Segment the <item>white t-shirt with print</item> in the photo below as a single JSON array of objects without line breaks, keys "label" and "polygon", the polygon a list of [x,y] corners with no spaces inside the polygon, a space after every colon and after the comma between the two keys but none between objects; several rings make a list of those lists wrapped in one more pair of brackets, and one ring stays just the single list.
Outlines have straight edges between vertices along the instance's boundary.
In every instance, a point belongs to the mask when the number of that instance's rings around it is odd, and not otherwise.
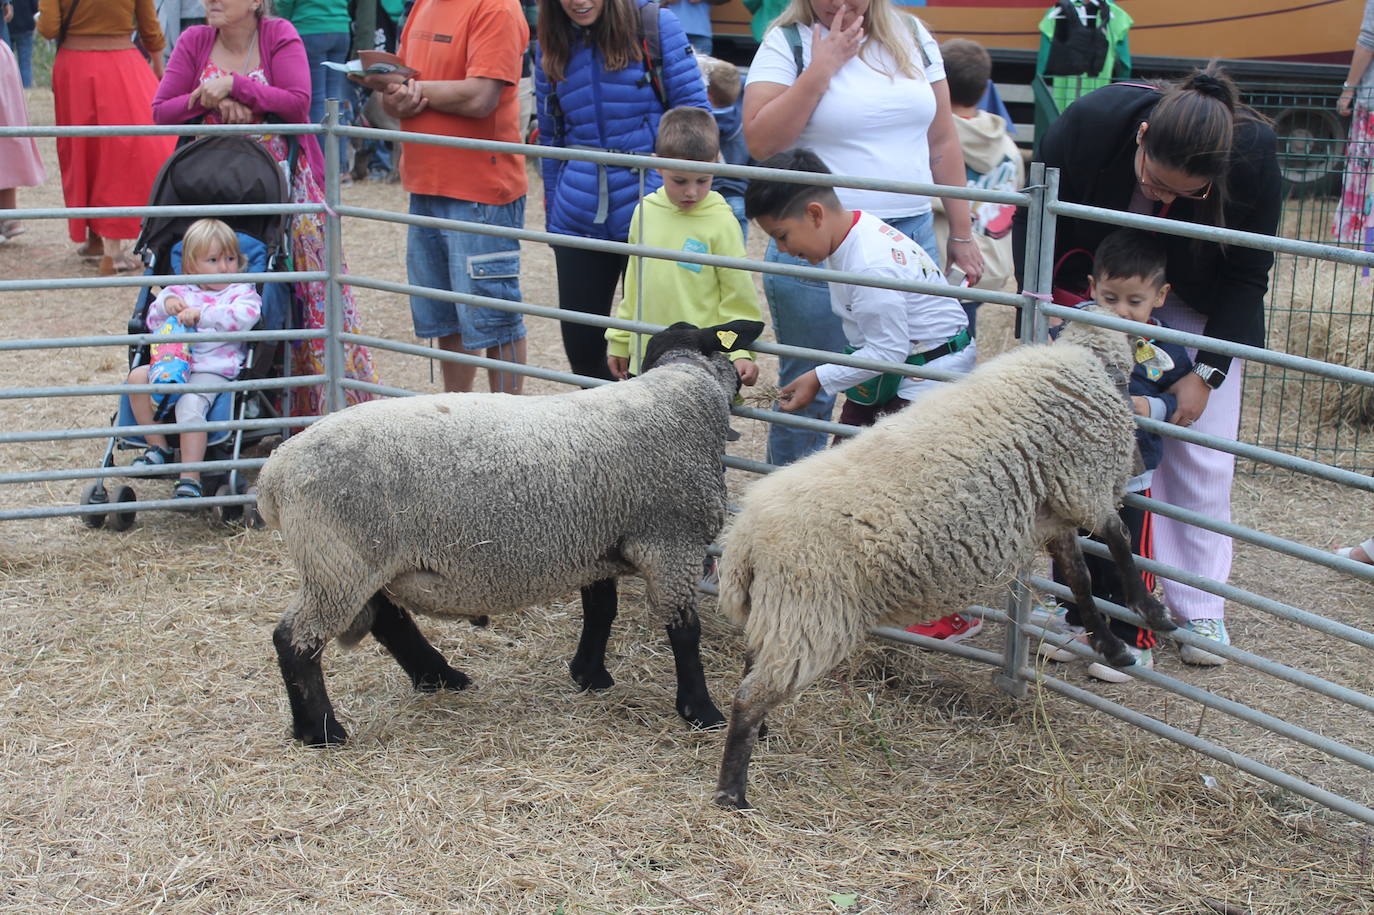
[{"label": "white t-shirt with print", "polygon": [[[891,55],[879,44],[865,37],[859,52],[836,73],[794,146],[813,149],[835,174],[932,183],[927,132],[935,116],[936,102],[931,84],[946,79],[938,44],[924,26],[918,24],[920,39],[931,64],[915,79],[900,73]],[[783,28],[768,30],[748,71],[746,85],[763,82],[792,86],[798,76],[794,55]],[[932,208],[927,197],[858,189],[836,188],[845,208],[861,209],[882,219],[923,214]],[[915,69],[921,71],[921,59],[912,30],[899,20],[899,38],[908,45]],[[811,62],[812,27],[798,26],[804,67]],[[821,37],[829,33],[821,24]]]},{"label": "white t-shirt with print", "polygon": [[[832,310],[840,317],[846,338],[858,357],[900,363],[913,354],[938,347],[967,327],[967,315],[957,300],[946,296],[832,282],[829,286]],[[858,213],[858,218],[837,250],[822,264],[830,269],[907,281],[944,283],[943,273],[924,250],[910,238],[870,214]],[[825,363],[815,370],[825,392],[835,394],[880,374],[871,370]],[[977,358],[973,345],[959,352],[930,363],[952,371],[971,371]],[[917,398],[923,379],[905,378],[898,395],[909,401]]]}]

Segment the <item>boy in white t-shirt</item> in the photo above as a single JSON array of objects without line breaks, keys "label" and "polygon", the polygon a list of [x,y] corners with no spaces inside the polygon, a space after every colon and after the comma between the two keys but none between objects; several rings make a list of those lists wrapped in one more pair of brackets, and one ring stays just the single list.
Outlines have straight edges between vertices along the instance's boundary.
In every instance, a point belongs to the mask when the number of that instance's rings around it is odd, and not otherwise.
[{"label": "boy in white t-shirt", "polygon": [[[842,206],[833,188],[759,179],[751,180],[745,195],[746,215],[777,243],[779,250],[825,268],[902,282],[945,283],[944,276],[928,254],[914,241],[872,215]],[[976,347],[968,332],[966,313],[957,301],[949,296],[854,284],[830,282],[831,308],[841,319],[852,356],[887,362],[929,366],[953,372],[970,372],[976,363]],[[803,408],[821,391],[847,394],[839,422],[864,426],[903,408],[941,382],[824,363],[796,378],[779,391],[779,407],[789,413]],[[912,627],[911,631],[955,642],[980,630],[981,620],[954,613],[940,620]],[[826,174],[831,172],[813,151],[794,148],[764,160],[761,167]]]},{"label": "boy in white t-shirt", "polygon": [[[755,179],[751,181],[745,196],[746,214],[787,253],[826,268],[905,281],[944,283],[944,276],[925,251],[912,240],[872,215],[843,207],[832,188]],[[947,296],[830,282],[831,308],[842,322],[851,353],[857,357],[916,365],[929,365],[955,372],[972,370],[976,351],[967,333],[967,317],[957,301]],[[880,416],[901,409],[936,382],[825,363],[797,378],[779,392],[780,407],[789,413],[807,405],[821,389],[833,394],[843,391],[848,395],[839,422],[869,426]],[[768,158],[763,167],[830,174],[828,167],[809,149],[793,149]]]}]

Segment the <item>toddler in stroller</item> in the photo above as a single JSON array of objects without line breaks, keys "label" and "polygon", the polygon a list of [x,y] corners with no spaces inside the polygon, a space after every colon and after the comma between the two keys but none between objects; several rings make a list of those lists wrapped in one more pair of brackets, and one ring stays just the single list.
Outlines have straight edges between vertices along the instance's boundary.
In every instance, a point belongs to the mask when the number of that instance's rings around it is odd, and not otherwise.
[{"label": "toddler in stroller", "polygon": [[[163,288],[149,306],[146,320],[148,331],[156,332],[173,317],[183,328],[207,331],[242,331],[256,326],[263,302],[251,283],[202,283],[194,285],[173,284]],[[242,272],[246,263],[233,230],[219,219],[200,219],[188,228],[181,243],[181,272],[191,274],[221,274]],[[237,377],[249,347],[241,341],[190,342],[188,383],[211,384]],[[180,425],[206,421],[215,395],[210,392],[185,392],[178,395],[162,395],[160,399],[175,398],[175,418]],[[173,452],[165,436],[148,433],[146,451],[132,462],[136,465],[160,465],[172,462]],[[181,462],[196,463],[205,459],[208,432],[187,430],[180,434]],[[132,413],[139,425],[150,425],[157,421],[152,394],[132,392],[128,397]],[[183,470],[173,490],[175,498],[199,498],[203,493],[199,471]],[[149,384],[150,363],[135,366],[129,374],[130,384]]]}]

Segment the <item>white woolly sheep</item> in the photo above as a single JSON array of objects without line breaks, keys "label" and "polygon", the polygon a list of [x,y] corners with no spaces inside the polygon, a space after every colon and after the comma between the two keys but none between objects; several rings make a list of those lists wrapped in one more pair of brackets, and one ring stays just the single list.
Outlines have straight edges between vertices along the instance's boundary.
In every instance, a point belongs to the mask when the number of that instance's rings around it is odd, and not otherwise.
[{"label": "white woolly sheep", "polygon": [[748,651],[744,677],[734,699],[715,801],[744,808],[748,762],[766,713],[826,673],[851,653],[873,624],[904,626],[1004,596],[1015,577],[1045,545],[1066,574],[1095,649],[1113,665],[1128,666],[1132,659],[1091,600],[1091,583],[1074,535],[1083,527],[1106,539],[1129,594],[1128,604],[1158,630],[1174,629],[1161,604],[1143,588],[1117,508],[1138,461],[1126,384],[1133,361],[1124,334],[1076,322],[1051,346],[1023,346],[992,361],[838,446],[780,470],[751,486],[728,530],[720,568],[719,607],[744,628]]},{"label": "white woolly sheep", "polygon": [[291,709],[294,736],[309,746],[340,743],[347,738],[327,697],[320,658],[331,638],[354,644],[369,632],[393,655],[419,690],[463,689],[471,682],[424,639],[410,613],[470,617],[517,609],[581,588],[584,618],[581,639],[569,669],[582,688],[605,689],[615,683],[604,665],[607,639],[616,613],[615,577],[633,572],[644,576],[650,606],[665,623],[676,661],[678,713],[696,727],[716,727],[725,721],[708,694],[700,659],[695,591],[705,552],[723,525],[727,501],[721,459],[739,378],[724,353],[748,346],[764,329],[760,322],[737,321],[704,330],[680,323],[650,339],[644,360],[649,370],[627,382],[551,396],[444,394],[365,403],[331,415],[281,446],[264,465],[258,481],[258,507],[267,524],[281,531],[302,580],[273,636]]}]

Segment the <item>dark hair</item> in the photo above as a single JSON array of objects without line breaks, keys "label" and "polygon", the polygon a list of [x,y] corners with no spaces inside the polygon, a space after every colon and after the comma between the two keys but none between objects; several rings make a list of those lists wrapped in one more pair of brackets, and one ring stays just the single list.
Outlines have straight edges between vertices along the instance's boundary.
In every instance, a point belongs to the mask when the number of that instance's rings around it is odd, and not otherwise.
[{"label": "dark hair", "polygon": [[1225,178],[1233,145],[1234,127],[1237,115],[1238,93],[1233,81],[1213,62],[1181,82],[1162,87],[1163,96],[1148,115],[1148,126],[1142,143],[1145,154],[1154,161],[1192,176],[1218,181]]},{"label": "dark hair", "polygon": [[944,63],[950,97],[953,104],[965,107],[976,106],[985,92],[992,70],[991,57],[983,46],[969,39],[952,39],[943,43],[940,48]]},{"label": "dark hair", "polygon": [[1096,280],[1141,277],[1152,283],[1158,290],[1166,280],[1167,255],[1163,244],[1155,234],[1141,230],[1121,228],[1109,233],[1099,244],[1095,252],[1092,274]]},{"label": "dark hair", "polygon": [[719,155],[719,129],[714,117],[705,109],[680,105],[665,112],[660,121],[655,151],[661,157],[714,163]]},{"label": "dark hair", "polygon": [[[828,209],[837,209],[841,206],[833,187],[802,184],[756,178],[749,181],[744,195],[746,219],[764,218],[781,219],[796,217],[810,202],[819,202]],[[830,170],[815,152],[809,149],[795,148],[772,155],[758,165],[763,168],[831,174]]]},{"label": "dark hair", "polygon": [[[639,26],[636,0],[605,0],[601,15],[585,30],[586,40],[599,50],[606,70],[621,70],[634,61],[643,60],[643,54],[638,38]],[[582,30],[571,21],[559,0],[538,0],[537,36],[541,52],[541,66],[551,82],[562,80],[578,32]]]}]

